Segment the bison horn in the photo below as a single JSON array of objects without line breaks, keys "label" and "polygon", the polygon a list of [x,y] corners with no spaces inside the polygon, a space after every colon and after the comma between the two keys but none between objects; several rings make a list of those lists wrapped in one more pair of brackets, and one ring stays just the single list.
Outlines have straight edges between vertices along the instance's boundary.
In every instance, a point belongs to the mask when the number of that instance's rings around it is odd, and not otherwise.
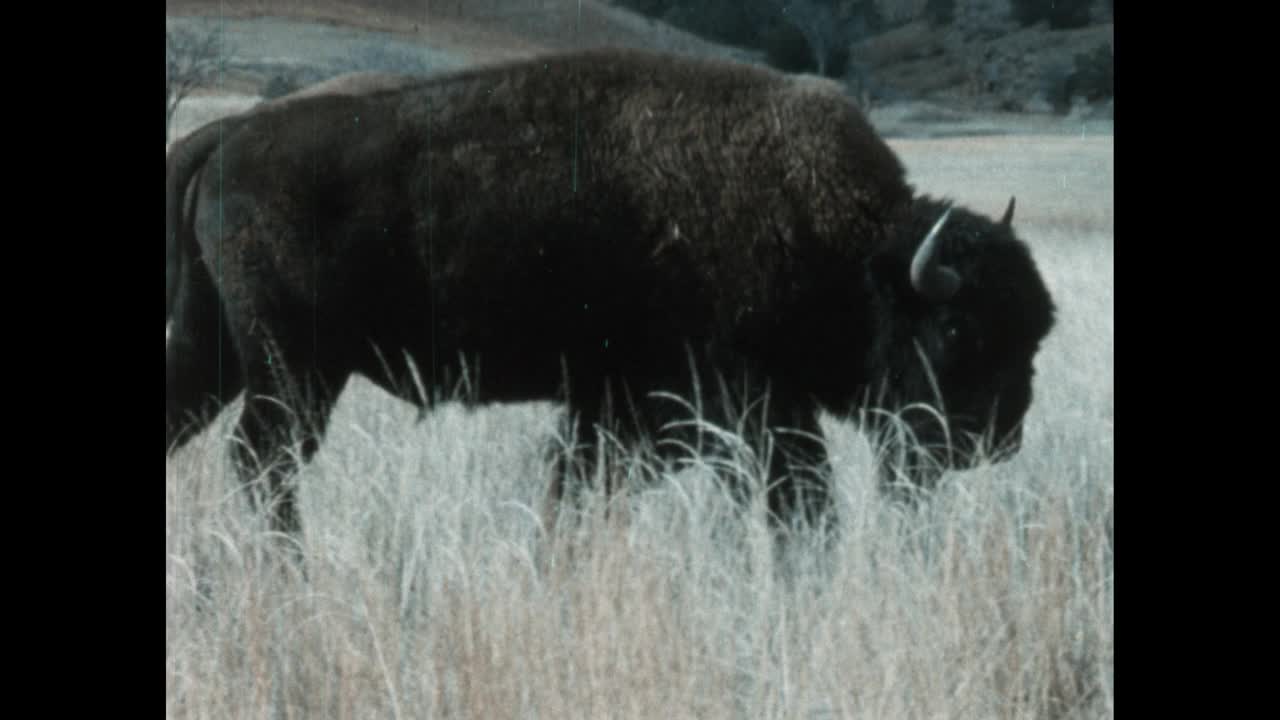
[{"label": "bison horn", "polygon": [[1012,195],[1009,203],[1000,222],[1000,224],[1006,227],[1011,227],[1015,204],[1015,199]]},{"label": "bison horn", "polygon": [[948,219],[951,211],[950,206],[934,225],[915,254],[910,267],[910,278],[913,287],[928,299],[940,302],[944,302],[950,299],[960,287],[961,279],[958,273],[951,268],[940,264],[937,253],[941,229]]}]

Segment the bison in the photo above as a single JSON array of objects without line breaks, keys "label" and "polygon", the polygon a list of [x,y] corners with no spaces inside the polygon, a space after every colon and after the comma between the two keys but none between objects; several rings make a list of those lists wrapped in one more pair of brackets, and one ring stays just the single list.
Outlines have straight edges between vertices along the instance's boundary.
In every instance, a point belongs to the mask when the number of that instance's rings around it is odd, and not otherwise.
[{"label": "bison", "polygon": [[[354,372],[425,408],[435,387],[478,367],[474,402],[565,401],[581,461],[606,429],[629,443],[655,436],[684,410],[666,395],[701,396],[705,419],[727,423],[729,410],[761,397],[755,426],[771,437],[769,507],[781,520],[827,517],[830,469],[817,417],[825,409],[842,416],[874,407],[898,411],[903,423],[867,422],[877,437],[894,437],[880,467],[884,484],[929,487],[945,468],[965,468],[982,457],[998,460],[1016,450],[1032,393],[1033,358],[1053,323],[1054,306],[1027,248],[1011,230],[1013,200],[999,222],[913,191],[898,159],[835,84],[744,65],[632,51],[597,50],[286,99],[208,125],[175,144],[167,156],[166,417],[167,453],[175,451],[243,390],[235,453],[246,476],[266,462],[276,529],[296,534],[301,526],[287,479],[296,470],[289,442],[300,439],[303,461],[315,451],[336,397]],[[567,467],[557,469],[547,496],[554,502],[566,491]]]}]

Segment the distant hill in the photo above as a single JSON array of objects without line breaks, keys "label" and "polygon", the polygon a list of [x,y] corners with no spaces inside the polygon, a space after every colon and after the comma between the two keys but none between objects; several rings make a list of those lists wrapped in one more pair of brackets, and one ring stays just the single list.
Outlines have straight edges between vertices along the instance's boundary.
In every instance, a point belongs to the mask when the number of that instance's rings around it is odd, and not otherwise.
[{"label": "distant hill", "polygon": [[648,48],[698,55],[749,59],[753,54],[718,44],[614,6],[590,0],[166,0],[166,13],[171,16],[202,16],[237,18],[278,17],[327,22],[358,28],[398,33],[447,50],[464,53],[478,63],[528,56],[541,52],[604,46]]},{"label": "distant hill", "polygon": [[[243,56],[235,71],[224,74],[220,91],[257,94],[289,68],[269,61],[284,54],[309,65],[291,81],[304,84],[345,71],[428,72],[459,64],[485,64],[556,51],[606,46],[643,48],[764,63],[764,51],[719,44],[603,0],[167,0],[166,11],[171,22],[199,17],[235,20]],[[891,28],[849,44],[850,67],[840,79],[864,108],[925,102],[966,113],[1076,114],[1091,120],[1110,120],[1113,104],[1110,93],[1115,28],[1101,2],[1094,13],[1101,21],[1079,29],[1051,30],[1045,22],[1024,28],[1012,17],[1010,0],[957,0],[954,21],[939,25],[909,13],[891,18]],[[287,21],[271,31],[265,17],[297,22],[298,31],[313,36],[309,49],[305,38],[291,38]],[[387,62],[391,55],[433,58],[399,68]],[[880,2],[880,6],[901,12],[912,3]],[[334,53],[358,54],[362,57],[334,58]],[[894,117],[923,117],[919,111]]]}]

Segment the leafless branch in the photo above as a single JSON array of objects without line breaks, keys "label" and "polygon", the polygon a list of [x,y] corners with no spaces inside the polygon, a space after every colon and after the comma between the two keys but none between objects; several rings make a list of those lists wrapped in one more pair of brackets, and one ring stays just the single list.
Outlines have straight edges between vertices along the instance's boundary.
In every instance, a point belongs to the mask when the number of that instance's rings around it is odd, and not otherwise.
[{"label": "leafless branch", "polygon": [[167,57],[166,72],[166,140],[168,140],[170,122],[178,104],[196,88],[210,84],[226,69],[228,52],[224,34],[220,28],[202,31],[185,28],[176,28],[166,32]]}]

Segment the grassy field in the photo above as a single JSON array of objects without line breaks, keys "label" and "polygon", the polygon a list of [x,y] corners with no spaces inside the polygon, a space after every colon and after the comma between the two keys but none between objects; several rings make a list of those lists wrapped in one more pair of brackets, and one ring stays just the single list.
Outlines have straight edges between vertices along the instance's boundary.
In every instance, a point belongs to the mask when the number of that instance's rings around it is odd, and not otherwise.
[{"label": "grassy field", "polygon": [[357,380],[340,400],[326,444],[300,476],[307,578],[272,562],[262,520],[250,513],[225,455],[231,412],[166,465],[166,717],[271,718],[1087,718],[1114,717],[1113,411],[1114,385],[1113,139],[1108,135],[895,141],[917,187],[998,217],[1011,193],[1019,197],[1014,224],[1034,252],[1059,308],[1058,325],[1042,350],[1022,453],[1010,462],[951,476],[932,502],[913,512],[887,503],[874,491],[871,450],[851,426],[834,417],[823,420],[836,469],[841,535],[824,551],[802,536],[777,554],[759,511],[742,515],[696,465],[620,501],[606,521],[599,511],[546,537],[537,517],[548,475],[541,448],[554,434],[556,407],[533,405],[477,410],[447,404],[418,422],[415,411]]}]

